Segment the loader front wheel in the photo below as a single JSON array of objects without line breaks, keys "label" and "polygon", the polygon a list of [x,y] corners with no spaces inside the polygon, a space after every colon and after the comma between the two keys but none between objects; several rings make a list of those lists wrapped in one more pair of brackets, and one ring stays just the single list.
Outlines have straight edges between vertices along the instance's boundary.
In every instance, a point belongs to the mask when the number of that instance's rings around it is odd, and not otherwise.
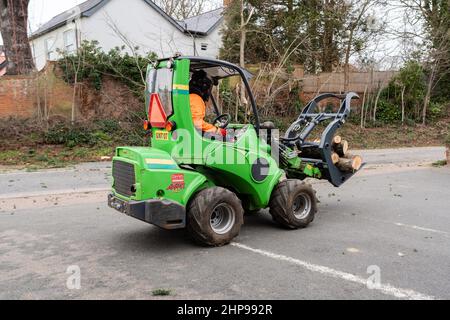
[{"label": "loader front wheel", "polygon": [[191,237],[198,243],[208,246],[221,246],[229,244],[233,239],[239,235],[243,222],[244,211],[240,199],[232,192],[223,188],[216,187],[203,190],[196,194],[190,203],[188,208],[187,223],[187,229]]},{"label": "loader front wheel", "polygon": [[270,203],[270,213],[275,221],[285,228],[293,229],[306,228],[314,219],[317,212],[317,200],[315,192],[311,186],[299,180],[287,180],[280,183],[273,192]]}]

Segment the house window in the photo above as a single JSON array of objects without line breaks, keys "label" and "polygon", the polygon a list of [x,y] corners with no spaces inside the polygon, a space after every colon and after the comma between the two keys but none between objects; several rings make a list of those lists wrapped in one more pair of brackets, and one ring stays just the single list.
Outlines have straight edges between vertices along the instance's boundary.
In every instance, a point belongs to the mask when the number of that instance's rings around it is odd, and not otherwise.
[{"label": "house window", "polygon": [[56,52],[55,44],[55,40],[52,38],[50,38],[45,41],[46,57],[48,61],[53,61],[57,59]]},{"label": "house window", "polygon": [[208,48],[208,44],[206,43],[201,43],[201,50],[203,51],[207,51]]},{"label": "house window", "polygon": [[64,32],[63,36],[64,38],[64,48],[67,53],[71,53],[75,52],[76,48],[76,33],[74,29],[72,29]]}]

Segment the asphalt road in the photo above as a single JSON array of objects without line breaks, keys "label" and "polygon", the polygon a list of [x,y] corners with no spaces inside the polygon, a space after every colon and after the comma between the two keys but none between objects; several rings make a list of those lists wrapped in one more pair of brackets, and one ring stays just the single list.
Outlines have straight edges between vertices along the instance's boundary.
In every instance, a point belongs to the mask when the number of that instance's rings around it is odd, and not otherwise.
[{"label": "asphalt road", "polygon": [[[154,299],[152,291],[159,288],[171,290],[171,299],[450,299],[450,167],[434,168],[428,164],[444,158],[444,148],[362,151],[369,166],[339,190],[320,182],[315,185],[320,199],[319,214],[313,224],[305,230],[287,231],[274,224],[267,212],[247,217],[241,234],[232,245],[221,248],[201,248],[191,243],[183,231],[165,231],[121,215],[108,208],[105,203],[106,190],[109,186],[109,163],[86,164],[66,170],[53,170],[31,173],[14,171],[0,174],[0,299],[57,299],[64,298],[91,299]],[[68,269],[81,272],[80,290],[67,288]]]}]

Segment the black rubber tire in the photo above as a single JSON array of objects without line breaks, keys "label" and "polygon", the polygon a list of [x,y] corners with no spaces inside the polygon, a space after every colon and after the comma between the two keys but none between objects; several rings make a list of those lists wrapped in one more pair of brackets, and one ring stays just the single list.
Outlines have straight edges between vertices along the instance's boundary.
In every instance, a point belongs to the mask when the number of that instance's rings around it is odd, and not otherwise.
[{"label": "black rubber tire", "polygon": [[[244,211],[240,200],[234,193],[226,189],[218,187],[214,187],[203,190],[196,194],[190,203],[189,203],[187,215],[187,231],[194,241],[202,245],[217,247],[223,246],[228,244],[239,235],[242,226],[244,222]],[[234,224],[230,230],[224,234],[219,234],[214,231],[210,223],[211,216],[215,208],[222,203],[228,204],[235,217]]]},{"label": "black rubber tire", "polygon": [[[285,228],[294,229],[306,228],[314,219],[317,212],[317,200],[316,193],[311,186],[300,180],[284,180],[273,191],[270,203],[270,213],[275,221]],[[303,219],[298,219],[294,214],[294,201],[299,195],[303,195],[309,197],[311,203],[309,213]]]}]

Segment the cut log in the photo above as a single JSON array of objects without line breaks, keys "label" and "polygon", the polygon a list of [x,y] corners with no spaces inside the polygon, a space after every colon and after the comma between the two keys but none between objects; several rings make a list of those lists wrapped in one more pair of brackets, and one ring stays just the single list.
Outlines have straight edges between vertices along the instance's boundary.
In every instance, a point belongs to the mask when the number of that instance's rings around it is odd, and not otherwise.
[{"label": "cut log", "polygon": [[333,152],[331,156],[333,164],[335,164],[339,163],[340,159],[340,157],[337,153]]},{"label": "cut log", "polygon": [[349,148],[349,144],[348,141],[344,140],[342,140],[341,143],[337,144],[333,144],[333,148],[336,153],[341,157],[345,157],[348,152]]},{"label": "cut log", "polygon": [[[316,159],[322,159],[322,156],[320,151],[318,147],[310,147],[306,148],[303,148],[301,153],[301,157],[303,158]],[[339,162],[341,158],[340,157],[337,153],[333,152],[332,151],[331,158],[334,165],[335,163],[335,165]]]},{"label": "cut log", "polygon": [[[341,143],[343,140],[341,136],[335,136],[332,141],[333,144],[336,145],[341,144]],[[319,144],[321,143],[321,139],[316,139],[312,142]]]},{"label": "cut log", "polygon": [[333,143],[337,145],[341,144],[343,140],[341,136],[337,135],[336,135],[333,140]]},{"label": "cut log", "polygon": [[363,161],[361,156],[351,156],[347,155],[348,158],[341,158],[337,164],[336,165],[341,171],[346,172],[352,172],[360,170],[362,165]]}]

